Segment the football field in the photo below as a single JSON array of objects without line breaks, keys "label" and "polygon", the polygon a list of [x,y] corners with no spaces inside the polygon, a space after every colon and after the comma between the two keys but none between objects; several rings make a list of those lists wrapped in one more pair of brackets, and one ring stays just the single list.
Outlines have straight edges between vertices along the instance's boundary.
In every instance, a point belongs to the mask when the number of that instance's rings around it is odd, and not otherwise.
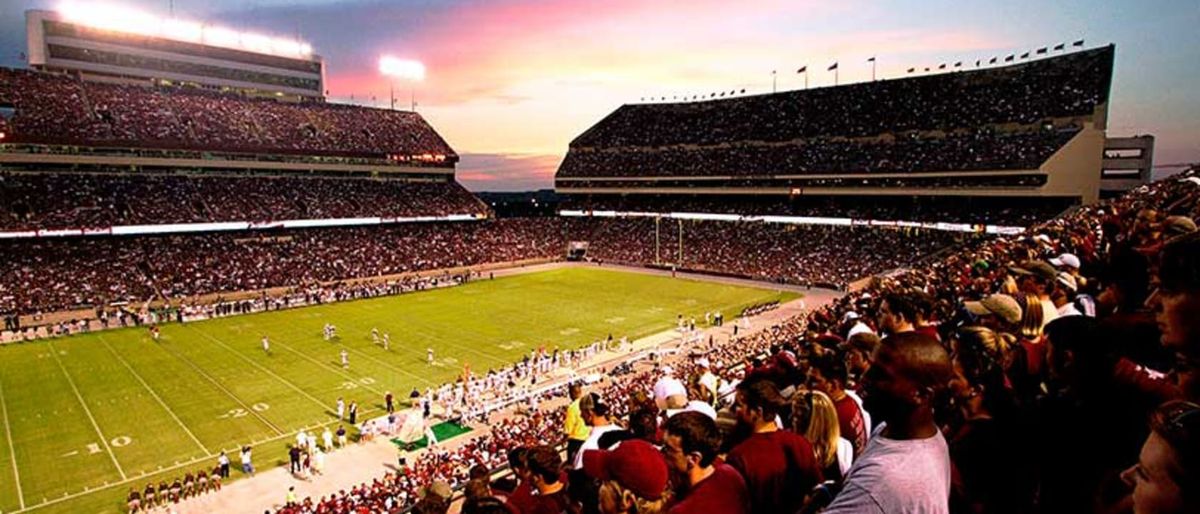
[{"label": "football field", "polygon": [[[389,391],[402,401],[414,387],[422,389],[454,380],[468,363],[475,374],[516,362],[538,346],[575,348],[609,336],[637,338],[673,328],[677,313],[703,320],[704,312],[721,310],[730,321],[746,306],[776,299],[786,301],[798,296],[794,293],[585,267],[573,267],[473,282],[463,286],[382,298],[162,326],[161,341],[154,342],[145,328],[131,328],[0,347],[0,513],[123,513],[127,490],[214,466],[220,450],[230,452],[233,481],[240,478],[237,447],[253,445],[255,467],[263,470],[286,464],[286,445],[302,427],[337,426],[334,406],[339,397],[359,403],[360,421],[383,412],[383,395]],[[371,328],[391,334],[389,351],[372,342]],[[323,341],[323,324],[336,324],[338,339]],[[271,354],[262,351],[261,336],[270,337]],[[435,365],[426,363],[426,348],[435,350]],[[340,351],[348,351],[349,369],[341,366]]]}]

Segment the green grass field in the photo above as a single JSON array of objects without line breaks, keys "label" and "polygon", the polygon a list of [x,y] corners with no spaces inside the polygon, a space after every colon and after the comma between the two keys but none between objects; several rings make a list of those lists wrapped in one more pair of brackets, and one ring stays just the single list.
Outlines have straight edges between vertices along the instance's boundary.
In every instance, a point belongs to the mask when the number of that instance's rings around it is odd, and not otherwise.
[{"label": "green grass field", "polygon": [[[286,463],[285,448],[299,428],[337,423],[332,409],[338,397],[359,401],[361,419],[381,411],[386,390],[403,399],[413,387],[435,386],[458,377],[467,362],[476,373],[512,363],[538,346],[574,348],[607,336],[636,338],[672,328],[678,312],[702,318],[705,311],[721,310],[729,320],[745,306],[769,300],[795,298],[792,293],[590,268],[563,269],[475,282],[465,286],[406,295],[163,326],[161,342],[155,344],[145,329],[134,328],[0,347],[0,512],[75,513],[122,512],[128,488],[182,475],[185,470],[211,469],[221,449],[231,452],[234,479],[239,478],[236,447],[254,444],[256,468],[263,470]],[[371,327],[391,334],[390,352],[371,342]],[[326,321],[337,325],[339,340],[324,342],[320,330]],[[271,356],[261,350],[261,335],[271,337]],[[340,367],[339,351],[349,351],[350,369]],[[426,364],[427,347],[435,349],[436,366]]]}]

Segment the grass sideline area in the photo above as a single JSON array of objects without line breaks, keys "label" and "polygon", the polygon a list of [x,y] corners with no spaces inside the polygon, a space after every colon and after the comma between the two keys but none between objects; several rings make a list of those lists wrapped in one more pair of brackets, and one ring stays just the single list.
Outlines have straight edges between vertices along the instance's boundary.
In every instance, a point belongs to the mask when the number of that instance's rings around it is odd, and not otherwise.
[{"label": "grass sideline area", "polygon": [[[241,476],[236,447],[252,444],[256,469],[287,465],[286,446],[300,428],[337,427],[334,406],[338,397],[359,402],[360,420],[380,414],[386,391],[403,400],[414,387],[422,389],[457,379],[467,363],[476,374],[515,362],[539,346],[576,348],[608,336],[637,338],[673,328],[677,313],[703,320],[704,312],[721,310],[729,321],[745,307],[763,302],[798,298],[796,293],[596,268],[572,267],[477,281],[463,286],[389,297],[161,326],[161,342],[155,343],[145,328],[130,328],[0,347],[0,513],[124,513],[127,490],[214,466],[220,450],[230,452],[234,481]],[[390,333],[390,351],[372,342],[371,328]],[[336,324],[339,337],[330,343],[322,339],[322,325]],[[265,333],[271,340],[270,356],[262,350],[260,340]],[[349,352],[349,369],[341,367],[339,352]],[[434,348],[435,365],[426,364],[426,348]]]}]

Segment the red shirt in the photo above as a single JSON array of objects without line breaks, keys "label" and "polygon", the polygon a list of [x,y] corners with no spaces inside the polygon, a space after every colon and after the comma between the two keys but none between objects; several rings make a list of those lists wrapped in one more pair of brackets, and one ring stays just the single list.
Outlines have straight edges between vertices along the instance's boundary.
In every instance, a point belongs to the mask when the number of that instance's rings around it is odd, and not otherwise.
[{"label": "red shirt", "polygon": [[860,454],[865,448],[868,436],[861,410],[856,401],[847,394],[840,399],[833,402],[838,416],[839,428],[842,436],[851,442],[855,455]]},{"label": "red shirt", "polygon": [[668,514],[748,514],[749,499],[745,479],[731,466],[724,463],[715,463],[713,474],[691,487],[684,498],[669,509]]},{"label": "red shirt", "polygon": [[789,431],[779,431],[755,434],[734,448],[729,454],[727,462],[745,478],[750,498],[751,513],[793,513],[801,508],[805,496],[822,480],[822,473],[816,461],[812,446],[804,437]]}]

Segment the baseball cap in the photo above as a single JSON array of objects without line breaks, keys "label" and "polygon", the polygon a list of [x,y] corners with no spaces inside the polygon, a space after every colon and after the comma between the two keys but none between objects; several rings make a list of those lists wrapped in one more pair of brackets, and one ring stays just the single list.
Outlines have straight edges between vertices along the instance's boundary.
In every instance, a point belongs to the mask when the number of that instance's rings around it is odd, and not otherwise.
[{"label": "baseball cap", "polygon": [[705,402],[697,400],[691,400],[682,409],[667,409],[666,414],[668,418],[672,417],[677,414],[684,412],[699,412],[716,421],[718,414],[713,406]]},{"label": "baseball cap", "polygon": [[1054,280],[1057,274],[1057,270],[1049,264],[1044,261],[1038,260],[1026,261],[1019,266],[1012,266],[1008,269],[1015,274],[1035,276],[1043,280],[1048,281]]},{"label": "baseball cap", "polygon": [[1061,272],[1057,275],[1056,279],[1059,284],[1074,292],[1078,290],[1078,286],[1075,278],[1069,273],[1065,272]]},{"label": "baseball cap", "polygon": [[1078,269],[1082,266],[1078,257],[1069,253],[1064,253],[1055,258],[1051,259],[1049,261],[1053,266],[1058,267],[1066,266],[1071,268]]},{"label": "baseball cap", "polygon": [[1172,236],[1185,234],[1197,231],[1197,225],[1192,219],[1185,216],[1170,216],[1165,219],[1163,223],[1163,231],[1167,233],[1168,237]]},{"label": "baseball cap", "polygon": [[588,476],[601,480],[612,480],[644,499],[657,500],[661,498],[667,487],[668,479],[668,469],[661,452],[647,442],[635,439],[622,442],[615,450],[586,450],[583,455],[583,469]]},{"label": "baseball cap", "polygon": [[698,366],[705,368],[710,368],[710,363],[708,359],[704,357],[700,357],[695,361]]},{"label": "baseball cap", "polygon": [[1015,324],[1020,322],[1022,317],[1022,310],[1016,299],[1009,295],[1003,294],[994,294],[986,297],[979,301],[970,301],[964,302],[964,306],[968,311],[977,316],[990,315],[995,315],[1011,324]]}]

